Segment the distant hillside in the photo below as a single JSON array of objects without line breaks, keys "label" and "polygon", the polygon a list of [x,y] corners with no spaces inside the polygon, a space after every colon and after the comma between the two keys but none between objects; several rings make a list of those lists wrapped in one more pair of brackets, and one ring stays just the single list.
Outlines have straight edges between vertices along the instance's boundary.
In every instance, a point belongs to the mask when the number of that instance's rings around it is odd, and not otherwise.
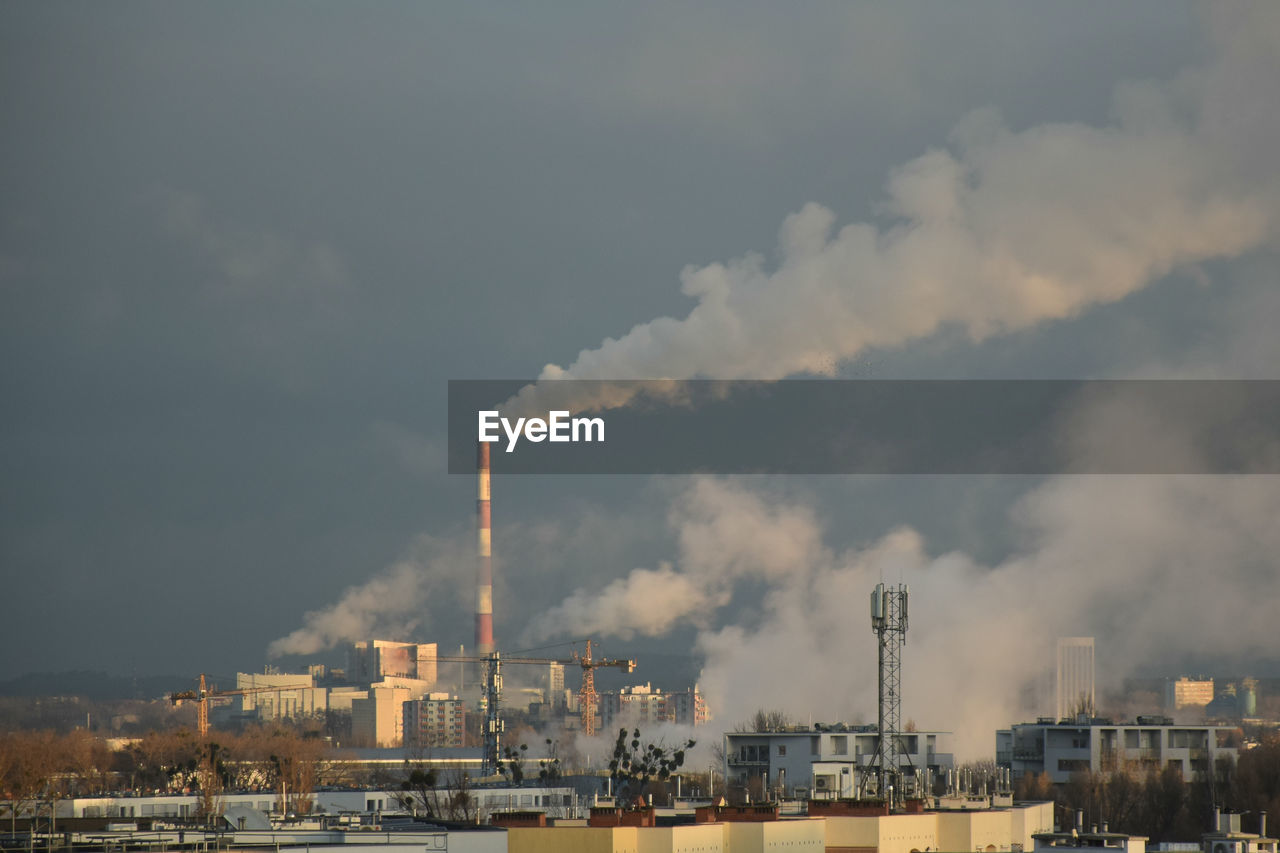
[{"label": "distant hillside", "polygon": [[176,691],[193,688],[193,679],[174,676],[121,676],[92,671],[55,672],[29,673],[0,683],[0,696],[21,697],[64,696],[77,696],[95,700],[130,699],[154,699]]}]

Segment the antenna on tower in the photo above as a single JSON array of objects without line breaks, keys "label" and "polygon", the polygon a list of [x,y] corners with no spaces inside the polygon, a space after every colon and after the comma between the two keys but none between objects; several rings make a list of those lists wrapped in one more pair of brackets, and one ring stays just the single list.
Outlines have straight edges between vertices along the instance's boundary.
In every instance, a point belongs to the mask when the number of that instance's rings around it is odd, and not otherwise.
[{"label": "antenna on tower", "polygon": [[879,712],[878,726],[879,740],[877,749],[878,793],[891,809],[899,804],[905,789],[901,782],[900,758],[901,746],[901,656],[908,625],[908,587],[901,583],[895,588],[879,583],[872,592],[870,604],[872,627],[878,638],[879,659],[878,678]]}]

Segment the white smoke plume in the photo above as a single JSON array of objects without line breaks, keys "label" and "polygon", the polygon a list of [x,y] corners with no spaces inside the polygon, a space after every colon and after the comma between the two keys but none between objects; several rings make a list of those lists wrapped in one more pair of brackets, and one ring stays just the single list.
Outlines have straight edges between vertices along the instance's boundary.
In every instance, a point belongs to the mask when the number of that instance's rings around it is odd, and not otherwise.
[{"label": "white smoke plume", "polygon": [[[677,623],[702,624],[697,647],[706,658],[699,684],[723,724],[746,720],[758,708],[782,708],[798,719],[874,722],[876,711],[876,653],[866,599],[877,581],[912,585],[911,622],[904,659],[904,714],[924,728],[952,731],[961,758],[990,756],[995,729],[1053,710],[1037,692],[1052,665],[1055,637],[1085,635],[1097,637],[1099,678],[1115,684],[1141,664],[1184,654],[1220,656],[1267,653],[1280,594],[1280,526],[1280,477],[1195,477],[1061,477],[1029,493],[1015,506],[1010,519],[1024,547],[998,565],[982,565],[960,552],[931,556],[922,537],[907,526],[890,532],[868,547],[836,553],[823,544],[824,530],[804,501],[781,501],[725,480],[699,480],[681,502],[696,512],[679,526],[680,563],[652,572],[642,569],[594,594],[577,592],[553,615],[564,632],[624,637],[664,633]],[[760,579],[768,585],[761,611],[715,628],[706,609],[731,604],[738,582]],[[748,541],[735,543],[734,531],[750,531]]]},{"label": "white smoke plume", "polygon": [[[548,363],[539,379],[776,379],[800,373],[828,375],[866,349],[897,346],[949,327],[962,328],[974,340],[1078,315],[1089,307],[1118,301],[1180,267],[1239,255],[1274,238],[1280,218],[1280,191],[1273,153],[1280,149],[1280,111],[1274,110],[1274,91],[1280,83],[1280,12],[1273,6],[1222,7],[1210,24],[1216,59],[1169,82],[1120,85],[1113,98],[1114,124],[1102,128],[1067,122],[1011,131],[991,110],[975,110],[957,125],[947,148],[931,150],[894,171],[888,180],[885,224],[855,223],[834,231],[836,214],[813,202],[785,219],[781,228],[776,266],[757,255],[682,271],[682,291],[697,302],[685,318],[657,317],[579,354],[568,367]],[[577,401],[576,409],[626,406],[634,386],[598,388],[598,399]],[[528,385],[513,403],[536,392]]]},{"label": "white smoke plume", "polygon": [[810,507],[772,504],[763,496],[733,488],[719,480],[700,479],[672,503],[667,519],[678,538],[678,571],[668,562],[653,568],[637,568],[598,592],[581,589],[531,622],[524,637],[531,642],[562,634],[570,624],[573,632],[584,636],[605,633],[622,638],[660,635],[688,619],[706,625],[717,609],[729,603],[736,580],[749,577],[780,581],[792,576],[798,566],[822,553],[819,530]]},{"label": "white smoke plume", "polygon": [[415,540],[405,556],[362,585],[349,587],[337,602],[323,609],[306,613],[303,626],[269,644],[268,656],[273,658],[294,654],[314,654],[342,643],[379,637],[403,637],[413,630],[426,611],[429,598],[438,590],[448,590],[451,597],[465,588],[474,566],[474,556],[461,537],[443,538],[422,535]]}]

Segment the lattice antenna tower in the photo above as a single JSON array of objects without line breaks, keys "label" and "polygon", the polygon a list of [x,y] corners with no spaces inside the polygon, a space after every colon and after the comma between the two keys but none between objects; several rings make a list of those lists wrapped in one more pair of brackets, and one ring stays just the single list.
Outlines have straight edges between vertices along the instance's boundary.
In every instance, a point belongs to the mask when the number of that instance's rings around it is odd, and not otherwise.
[{"label": "lattice antenna tower", "polygon": [[877,770],[878,793],[892,807],[900,803],[903,796],[900,767],[901,737],[901,669],[902,651],[908,626],[908,586],[900,584],[895,588],[879,583],[871,593],[871,617],[873,631],[878,635],[878,688],[879,702]]}]

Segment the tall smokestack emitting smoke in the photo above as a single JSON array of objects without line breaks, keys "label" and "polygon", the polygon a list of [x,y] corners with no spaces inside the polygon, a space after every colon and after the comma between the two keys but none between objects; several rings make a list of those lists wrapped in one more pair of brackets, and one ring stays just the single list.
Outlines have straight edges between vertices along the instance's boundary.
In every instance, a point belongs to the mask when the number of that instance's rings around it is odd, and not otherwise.
[{"label": "tall smokestack emitting smoke", "polygon": [[488,443],[479,442],[477,457],[478,480],[477,519],[477,539],[478,549],[475,630],[476,653],[482,655],[490,654],[494,649],[492,617],[491,507],[490,494],[490,449]]}]

